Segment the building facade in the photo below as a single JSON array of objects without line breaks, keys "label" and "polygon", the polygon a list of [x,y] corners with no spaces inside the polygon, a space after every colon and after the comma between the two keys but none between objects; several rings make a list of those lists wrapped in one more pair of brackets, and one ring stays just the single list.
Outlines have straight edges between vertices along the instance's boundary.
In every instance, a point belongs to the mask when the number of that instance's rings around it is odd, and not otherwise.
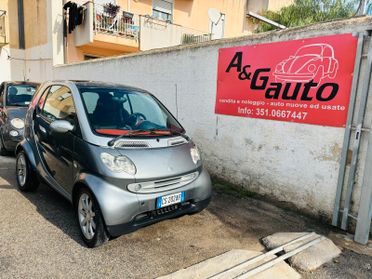
[{"label": "building facade", "polygon": [[65,20],[68,26],[70,14],[69,9],[63,9],[68,0],[0,0],[0,81],[7,80],[38,80],[40,76],[48,77],[52,65],[77,62],[90,59],[127,54],[151,49],[205,41],[215,39],[247,35],[253,33],[256,25],[247,16],[248,11],[258,12],[269,9],[276,10],[290,3],[294,0],[97,0],[91,1],[79,0],[71,1],[83,8],[83,16],[81,24],[77,25],[71,32],[64,30]]},{"label": "building facade", "polygon": [[[66,63],[79,61],[92,58],[126,54],[145,50],[182,44],[200,42],[213,39],[227,38],[252,34],[256,26],[251,19],[247,17],[247,11],[260,12],[267,9],[277,10],[286,5],[292,4],[293,0],[160,0],[97,0],[85,3],[81,0],[80,4],[87,8],[85,22],[82,27],[79,26],[74,34],[68,35],[67,54]],[[115,15],[108,15],[107,8],[111,4],[119,9]]]}]

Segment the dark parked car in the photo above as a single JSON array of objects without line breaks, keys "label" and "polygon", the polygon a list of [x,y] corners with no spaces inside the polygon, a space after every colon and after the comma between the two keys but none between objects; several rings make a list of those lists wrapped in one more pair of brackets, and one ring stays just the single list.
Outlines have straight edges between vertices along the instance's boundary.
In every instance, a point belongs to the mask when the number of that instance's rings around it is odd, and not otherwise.
[{"label": "dark parked car", "polygon": [[3,82],[0,87],[0,155],[4,155],[11,151],[14,152],[16,146],[23,137],[24,120],[28,106],[39,84],[31,82]]},{"label": "dark parked car", "polygon": [[17,147],[16,173],[19,188],[23,191],[37,189],[39,177],[70,201],[73,205],[83,240],[90,247],[98,246],[112,237],[135,230],[158,221],[186,214],[193,214],[202,210],[208,205],[211,195],[211,181],[209,175],[203,166],[198,148],[186,134],[184,129],[166,108],[152,95],[144,90],[115,84],[75,81],[60,81],[43,83],[29,106],[26,118],[24,139]]}]

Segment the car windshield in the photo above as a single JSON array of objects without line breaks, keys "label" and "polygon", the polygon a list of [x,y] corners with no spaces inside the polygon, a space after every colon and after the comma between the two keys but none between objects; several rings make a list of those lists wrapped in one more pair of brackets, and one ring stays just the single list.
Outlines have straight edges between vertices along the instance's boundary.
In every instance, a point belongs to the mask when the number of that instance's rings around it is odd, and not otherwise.
[{"label": "car windshield", "polygon": [[149,133],[159,135],[167,135],[163,131],[171,131],[183,134],[184,130],[174,117],[169,113],[165,107],[150,94],[142,92],[114,87],[88,86],[77,85],[81,95],[88,117],[92,129],[97,133],[107,135],[125,135],[127,134],[134,135],[136,131],[138,135]]},{"label": "car windshield", "polygon": [[6,103],[9,106],[27,106],[29,105],[34,94],[36,92],[37,86],[32,84],[13,84],[8,86],[7,90]]},{"label": "car windshield", "polygon": [[322,47],[318,45],[308,45],[310,46],[305,46],[299,49],[298,50],[295,55],[295,56],[312,55],[321,55],[322,53]]}]

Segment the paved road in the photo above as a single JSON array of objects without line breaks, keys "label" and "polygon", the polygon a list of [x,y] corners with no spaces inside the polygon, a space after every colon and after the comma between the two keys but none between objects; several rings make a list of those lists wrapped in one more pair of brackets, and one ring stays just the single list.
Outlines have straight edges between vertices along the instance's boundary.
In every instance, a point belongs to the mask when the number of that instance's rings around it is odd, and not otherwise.
[{"label": "paved road", "polygon": [[[14,158],[0,157],[0,278],[152,278],[169,273],[232,249],[248,249],[260,251],[264,248],[259,243],[260,238],[278,231],[292,231],[315,230],[324,234],[328,231],[310,220],[259,201],[248,199],[241,199],[222,194],[214,194],[213,201],[208,209],[199,214],[162,222],[116,239],[96,249],[87,249],[81,241],[70,204],[50,188],[42,184],[36,193],[21,193],[15,187]],[[349,269],[341,270],[334,262],[328,267],[314,274],[303,274],[308,278],[333,278],[328,274],[348,275]],[[355,270],[363,269],[363,265],[357,255],[355,262]],[[346,263],[356,255],[352,254],[341,259],[341,265]],[[356,272],[353,268],[349,272]],[[363,277],[364,273],[357,273]]]}]

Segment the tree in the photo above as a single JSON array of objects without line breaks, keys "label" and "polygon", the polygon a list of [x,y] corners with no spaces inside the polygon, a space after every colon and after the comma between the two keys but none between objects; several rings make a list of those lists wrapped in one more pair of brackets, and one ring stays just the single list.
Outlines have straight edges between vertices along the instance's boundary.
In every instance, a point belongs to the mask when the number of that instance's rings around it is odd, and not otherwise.
[{"label": "tree", "polygon": [[[303,26],[309,24],[337,19],[346,18],[354,16],[359,6],[360,0],[294,0],[294,3],[288,6],[281,8],[278,12],[268,11],[263,12],[262,15],[287,27]],[[275,27],[261,21],[260,21],[256,30],[256,32],[263,32],[276,29]]]}]

